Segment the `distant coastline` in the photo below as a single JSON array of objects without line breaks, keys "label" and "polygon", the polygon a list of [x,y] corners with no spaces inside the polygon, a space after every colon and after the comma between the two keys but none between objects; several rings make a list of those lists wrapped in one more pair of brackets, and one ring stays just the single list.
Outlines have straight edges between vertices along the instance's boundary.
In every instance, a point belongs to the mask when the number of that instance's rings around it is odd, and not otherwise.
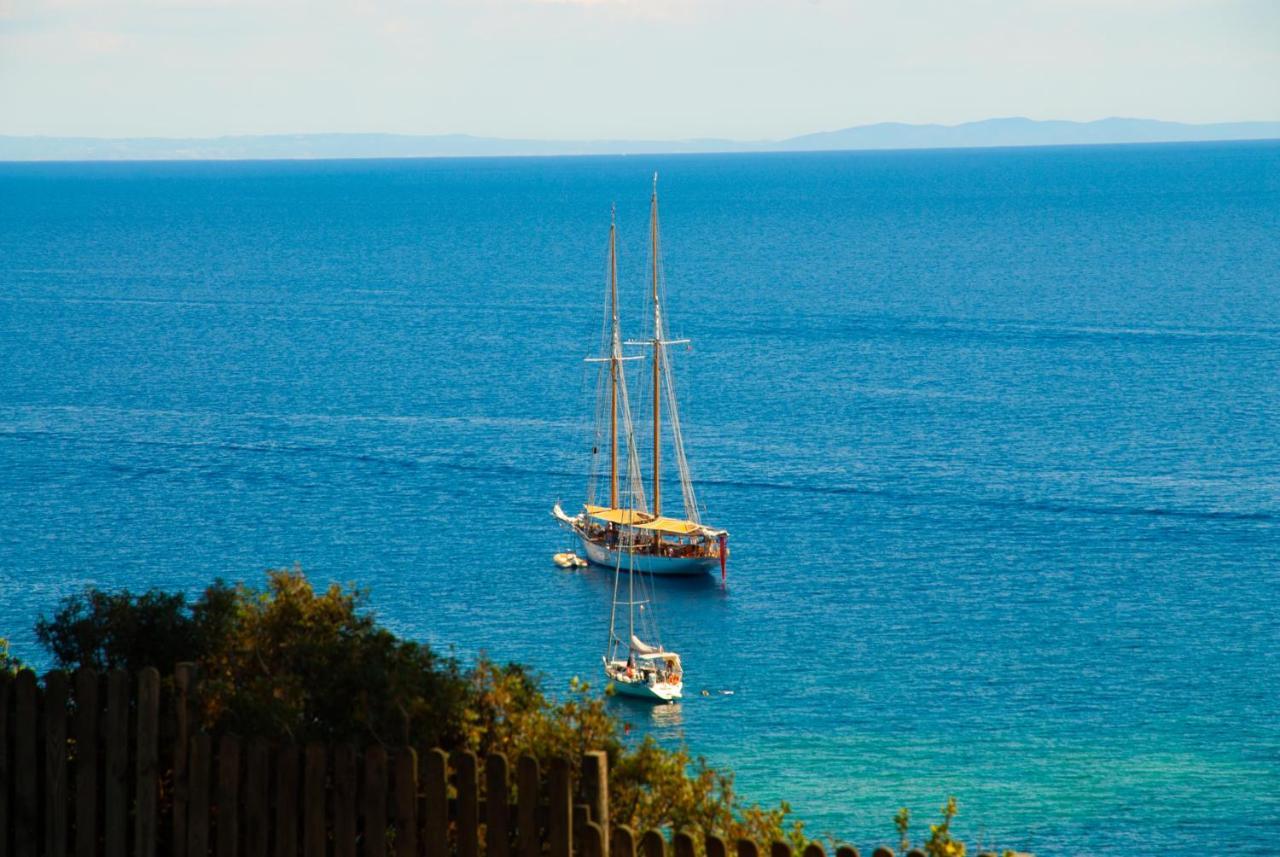
[{"label": "distant coastline", "polygon": [[543,140],[492,138],[468,135],[322,134],[249,135],[202,138],[107,138],[0,135],[0,161],[79,161],[331,159],[717,153],[972,148],[1107,144],[1234,141],[1280,139],[1280,121],[1191,124],[1147,119],[1111,118],[1088,122],[1031,119],[1018,117],[981,120],[957,125],[880,123],[797,136],[781,140],[741,141],[725,139],[656,140]]}]

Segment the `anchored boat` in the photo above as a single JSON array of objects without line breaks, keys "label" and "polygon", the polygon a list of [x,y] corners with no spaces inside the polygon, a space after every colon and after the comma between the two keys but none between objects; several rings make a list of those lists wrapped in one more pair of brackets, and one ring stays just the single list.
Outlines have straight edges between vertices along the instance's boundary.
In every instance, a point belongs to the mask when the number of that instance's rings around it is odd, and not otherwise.
[{"label": "anchored boat", "polygon": [[[651,309],[651,336],[624,344],[648,347],[651,367],[652,467],[652,508],[647,503],[642,480],[636,480],[625,506],[619,495],[619,430],[626,438],[627,465],[639,473],[639,458],[624,369],[626,363],[644,358],[624,355],[618,308],[616,222],[611,222],[609,237],[608,318],[603,339],[603,355],[587,359],[601,366],[596,431],[587,501],[576,515],[569,515],[557,502],[552,514],[579,537],[585,558],[596,565],[617,568],[625,567],[656,575],[683,575],[705,573],[719,566],[723,577],[728,554],[728,532],[703,523],[684,448],[668,346],[689,343],[687,339],[669,339],[662,310],[662,273],[658,221],[657,177],[655,173],[651,203],[650,236],[652,254]],[[662,478],[663,418],[664,401],[682,494],[684,518],[663,515]],[[600,441],[606,425],[609,474],[608,504],[597,503],[595,496],[601,462]],[[623,564],[623,549],[634,552]]]},{"label": "anchored boat", "polygon": [[[647,541],[643,532],[635,528],[623,530],[618,562],[614,569],[614,579],[608,643],[603,657],[605,674],[618,693],[652,702],[669,703],[681,698],[683,690],[683,668],[679,654],[665,649],[661,643],[647,574],[636,566],[640,546]],[[619,608],[626,606],[626,639],[620,635],[622,619]],[[625,593],[621,584],[624,570],[627,571]],[[635,471],[628,471],[629,481],[636,481]]]}]

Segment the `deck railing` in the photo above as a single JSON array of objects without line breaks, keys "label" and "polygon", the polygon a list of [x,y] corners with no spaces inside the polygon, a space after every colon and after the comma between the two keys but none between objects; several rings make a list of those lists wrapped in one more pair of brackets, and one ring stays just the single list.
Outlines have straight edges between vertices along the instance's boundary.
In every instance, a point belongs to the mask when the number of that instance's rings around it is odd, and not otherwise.
[{"label": "deck railing", "polygon": [[[609,824],[607,756],[602,752],[587,753],[581,760],[556,759],[544,767],[529,755],[512,762],[499,753],[480,760],[474,753],[314,743],[302,746],[231,735],[212,736],[197,728],[192,705],[194,669],[180,664],[171,681],[162,685],[158,671],[47,673],[42,684],[31,671],[0,677],[0,857],[64,857],[68,855],[215,857],[628,857],[730,857],[730,845],[716,835],[641,833]],[[736,857],[794,857],[788,845],[774,842],[764,849],[745,839],[731,844]],[[826,857],[823,847],[812,842],[802,857]],[[856,848],[837,848],[837,857],[858,857]],[[873,857],[894,857],[891,849],[878,848]]]}]

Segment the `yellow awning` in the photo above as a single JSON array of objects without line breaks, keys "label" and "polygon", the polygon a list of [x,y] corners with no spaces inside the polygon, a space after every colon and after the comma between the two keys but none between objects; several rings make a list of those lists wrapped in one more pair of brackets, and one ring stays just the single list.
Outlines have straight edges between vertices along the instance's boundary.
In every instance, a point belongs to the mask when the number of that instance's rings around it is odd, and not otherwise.
[{"label": "yellow awning", "polygon": [[682,535],[694,534],[701,531],[701,526],[691,521],[662,517],[637,525],[638,529],[654,530],[662,533]]},{"label": "yellow awning", "polygon": [[610,523],[626,525],[643,525],[652,519],[652,516],[644,512],[629,509],[602,507],[588,504],[584,506],[588,515],[594,519]]}]

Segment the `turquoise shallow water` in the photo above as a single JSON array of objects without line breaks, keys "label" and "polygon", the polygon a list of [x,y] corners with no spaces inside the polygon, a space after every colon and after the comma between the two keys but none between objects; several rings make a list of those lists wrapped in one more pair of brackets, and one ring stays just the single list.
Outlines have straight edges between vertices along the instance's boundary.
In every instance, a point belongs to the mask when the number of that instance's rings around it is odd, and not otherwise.
[{"label": "turquoise shallow water", "polygon": [[688,451],[711,520],[733,531],[728,590],[712,580],[661,583],[656,594],[666,639],[684,653],[691,688],[712,691],[665,710],[618,706],[637,734],[649,731],[737,769],[742,791],[762,801],[787,799],[812,828],[868,844],[893,840],[892,812],[905,803],[927,818],[949,793],[960,797],[960,829],[973,839],[1050,854],[1273,854],[1280,816],[1280,144],[1232,144],[865,154],[222,164],[0,165],[0,627],[20,655],[42,664],[30,632],[35,616],[81,585],[196,588],[214,575],[251,579],[267,566],[300,563],[319,579],[359,580],[389,626],[433,644],[530,662],[558,689],[573,675],[596,677],[608,620],[608,576],[554,571],[548,554],[566,544],[547,513],[553,500],[581,501],[592,385],[581,362],[598,333],[609,203],[618,201],[627,324],[639,326],[649,173],[660,170],[671,328],[696,340],[678,364]]}]

